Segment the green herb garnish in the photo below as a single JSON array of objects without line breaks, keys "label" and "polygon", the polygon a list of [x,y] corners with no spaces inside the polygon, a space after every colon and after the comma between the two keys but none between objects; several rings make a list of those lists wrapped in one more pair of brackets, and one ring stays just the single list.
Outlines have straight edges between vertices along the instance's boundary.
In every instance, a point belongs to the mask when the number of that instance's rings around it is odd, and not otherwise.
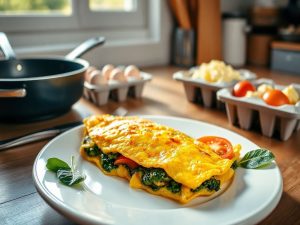
[{"label": "green herb garnish", "polygon": [[271,164],[271,163],[275,158],[274,154],[270,151],[266,149],[255,149],[257,150],[253,150],[245,154],[245,156],[236,164],[240,167],[246,168],[247,169],[251,169],[262,168],[267,166]]},{"label": "green herb garnish", "polygon": [[47,169],[51,171],[56,173],[58,170],[63,169],[67,170],[71,170],[70,166],[65,162],[57,158],[49,158],[46,165]]},{"label": "green herb garnish", "polygon": [[57,178],[59,179],[61,183],[68,186],[72,186],[81,182],[85,179],[85,176],[81,174],[80,173],[80,172],[76,170],[76,166],[74,162],[74,156],[72,156],[71,159],[71,167],[65,162],[57,158],[49,158],[47,161],[46,167],[51,171],[56,173]]},{"label": "green herb garnish", "polygon": [[77,171],[63,170],[59,170],[57,173],[57,177],[60,181],[62,183],[68,186],[71,186],[77,184],[81,182],[85,179],[85,176],[83,176]]}]

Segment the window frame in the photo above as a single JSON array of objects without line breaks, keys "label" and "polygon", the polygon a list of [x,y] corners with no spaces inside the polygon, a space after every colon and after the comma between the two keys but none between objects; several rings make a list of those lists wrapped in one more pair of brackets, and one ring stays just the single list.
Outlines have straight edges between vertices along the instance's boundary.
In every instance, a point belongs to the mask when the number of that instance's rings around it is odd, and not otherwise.
[{"label": "window frame", "polygon": [[89,1],[79,1],[79,26],[86,28],[123,28],[137,27],[135,28],[144,27],[147,25],[147,0],[136,0],[136,9],[129,11],[105,11],[107,10],[99,11],[94,11],[89,8]]},{"label": "window frame", "polygon": [[107,39],[105,45],[94,49],[85,54],[82,58],[86,59],[92,65],[100,67],[105,64],[112,63],[116,65],[125,65],[134,64],[138,66],[165,65],[170,62],[170,39],[173,24],[169,8],[166,0],[153,0],[149,1],[145,0],[144,3],[147,10],[145,14],[146,18],[146,26],[137,28],[133,27],[117,28],[112,29],[108,28],[89,28],[52,30],[34,31],[6,32],[12,46],[18,58],[23,58],[51,56],[64,56],[83,41],[94,36],[103,36]]},{"label": "window frame", "polygon": [[133,27],[138,28],[146,26],[147,22],[146,4],[147,0],[137,0],[136,5],[136,10],[130,11],[94,11],[89,9],[89,0],[72,0],[71,5],[72,11],[71,15],[62,15],[58,14],[48,15],[0,15],[0,26],[2,32],[21,32],[50,31],[73,30],[96,28],[120,28]]}]

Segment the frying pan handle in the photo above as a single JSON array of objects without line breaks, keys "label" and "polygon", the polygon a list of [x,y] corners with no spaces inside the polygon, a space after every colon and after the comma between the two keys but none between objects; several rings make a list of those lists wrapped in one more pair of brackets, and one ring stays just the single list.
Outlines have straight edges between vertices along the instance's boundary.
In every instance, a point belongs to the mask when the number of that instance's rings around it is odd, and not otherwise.
[{"label": "frying pan handle", "polygon": [[5,57],[5,59],[15,59],[16,57],[16,56],[11,46],[5,33],[1,32],[0,33],[0,48],[1,48],[3,53]]},{"label": "frying pan handle", "polygon": [[26,95],[26,89],[22,88],[20,89],[0,89],[0,98],[5,97],[3,98],[20,97],[25,97]]},{"label": "frying pan handle", "polygon": [[105,40],[105,38],[103,37],[94,37],[96,38],[92,38],[85,41],[68,54],[64,57],[71,60],[72,60],[79,57],[92,48],[96,47],[96,46],[104,44]]}]

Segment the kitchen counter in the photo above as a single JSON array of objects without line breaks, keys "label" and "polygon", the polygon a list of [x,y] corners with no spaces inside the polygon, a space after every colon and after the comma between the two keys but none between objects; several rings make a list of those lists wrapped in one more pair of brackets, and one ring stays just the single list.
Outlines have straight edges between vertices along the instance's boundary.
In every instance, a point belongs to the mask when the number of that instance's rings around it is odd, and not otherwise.
[{"label": "kitchen counter", "polygon": [[[129,99],[123,103],[119,103],[111,101],[105,106],[98,107],[87,101],[82,99],[74,105],[71,111],[57,118],[45,121],[26,124],[0,124],[0,140],[14,137],[38,130],[70,122],[83,120],[82,118],[95,113],[112,113],[118,106],[122,106],[129,110],[129,115],[144,114],[177,116],[178,117],[184,117],[207,122],[233,131],[245,137],[260,146],[269,149],[274,153],[283,177],[284,188],[282,197],[278,205],[272,213],[259,224],[300,224],[300,131],[295,133],[285,142],[272,138],[264,137],[257,131],[246,131],[231,125],[227,120],[226,112],[207,108],[187,101],[182,84],[171,79],[172,73],[179,69],[175,67],[156,67],[143,70],[154,75],[153,80],[145,86],[143,98],[139,100]],[[44,202],[35,189],[32,178],[32,168],[34,160],[38,153],[49,140],[45,140],[25,145],[0,152],[0,224],[11,224],[15,225],[22,224],[75,224],[59,214]],[[273,79],[279,84],[287,85],[293,82],[300,83],[300,76],[292,75],[271,71],[266,69],[249,67],[260,77],[264,77]]]}]

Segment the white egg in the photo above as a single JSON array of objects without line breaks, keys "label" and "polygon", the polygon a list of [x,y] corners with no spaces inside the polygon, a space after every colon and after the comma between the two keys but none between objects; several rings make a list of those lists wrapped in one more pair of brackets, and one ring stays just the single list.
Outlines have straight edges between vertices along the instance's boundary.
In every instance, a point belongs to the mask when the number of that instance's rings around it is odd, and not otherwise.
[{"label": "white egg", "polygon": [[88,67],[84,75],[85,80],[86,80],[88,83],[90,79],[90,75],[92,71],[97,70],[95,67],[91,66],[89,67]]},{"label": "white egg", "polygon": [[111,72],[113,71],[115,67],[113,65],[109,64],[108,64],[104,66],[102,70],[102,73],[105,79],[106,78],[108,81],[110,78]]},{"label": "white egg", "polygon": [[90,84],[96,85],[100,86],[98,85],[107,85],[108,81],[109,80],[105,79],[101,72],[102,71],[97,70],[93,70],[95,71],[92,71],[89,78],[90,78],[89,81]]},{"label": "white egg", "polygon": [[124,72],[126,78],[127,76],[127,78],[130,77],[138,79],[141,79],[140,71],[137,67],[133,65],[128,65],[130,66],[127,66]]},{"label": "white egg", "polygon": [[115,68],[115,70],[114,68],[110,75],[110,80],[114,80],[122,82],[126,82],[127,80],[127,78],[125,76],[123,71],[119,68]]}]

